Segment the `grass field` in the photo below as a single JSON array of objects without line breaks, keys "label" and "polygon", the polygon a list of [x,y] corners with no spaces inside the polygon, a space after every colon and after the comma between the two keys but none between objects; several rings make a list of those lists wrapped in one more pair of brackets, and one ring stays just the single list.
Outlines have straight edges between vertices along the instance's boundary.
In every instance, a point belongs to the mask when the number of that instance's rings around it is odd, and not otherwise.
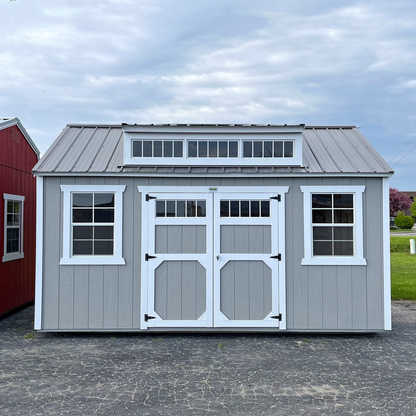
[{"label": "grass field", "polygon": [[390,237],[391,247],[391,286],[392,292],[391,297],[396,300],[401,299],[412,300],[416,300],[416,255],[410,255],[409,240],[416,237]]}]

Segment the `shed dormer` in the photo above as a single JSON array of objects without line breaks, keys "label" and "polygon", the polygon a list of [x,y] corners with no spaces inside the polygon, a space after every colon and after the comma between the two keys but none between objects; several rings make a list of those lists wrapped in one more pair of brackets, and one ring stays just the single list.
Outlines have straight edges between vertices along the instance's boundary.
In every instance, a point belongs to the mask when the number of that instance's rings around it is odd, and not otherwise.
[{"label": "shed dormer", "polygon": [[146,165],[193,166],[201,165],[208,166],[295,166],[300,167],[302,163],[302,135],[305,125],[222,125],[172,124],[152,125],[122,124],[124,147],[124,166],[130,166]]}]

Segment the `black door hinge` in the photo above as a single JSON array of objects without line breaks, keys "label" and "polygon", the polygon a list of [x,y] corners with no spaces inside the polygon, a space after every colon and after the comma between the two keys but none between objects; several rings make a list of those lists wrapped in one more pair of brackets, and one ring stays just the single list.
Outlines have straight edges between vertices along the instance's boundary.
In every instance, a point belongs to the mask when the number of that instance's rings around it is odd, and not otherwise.
[{"label": "black door hinge", "polygon": [[270,199],[274,199],[278,201],[279,203],[281,200],[281,195],[280,194],[276,195],[278,196],[270,197]]},{"label": "black door hinge", "polygon": [[279,252],[279,254],[274,256],[270,256],[271,259],[276,259],[280,261],[281,261],[281,255]]},{"label": "black door hinge", "polygon": [[156,199],[158,198],[154,196],[150,196],[149,194],[146,194],[146,201],[148,201],[152,199]]},{"label": "black door hinge", "polygon": [[147,252],[145,255],[145,261],[149,261],[149,259],[153,259],[158,257],[150,255],[149,255]]},{"label": "black door hinge", "polygon": [[147,315],[149,314],[145,314],[144,317],[144,321],[147,322],[151,319],[156,319],[156,317],[152,316]]},{"label": "black door hinge", "polygon": [[278,319],[280,322],[282,319],[282,315],[281,313],[278,315],[269,317],[272,319]]}]

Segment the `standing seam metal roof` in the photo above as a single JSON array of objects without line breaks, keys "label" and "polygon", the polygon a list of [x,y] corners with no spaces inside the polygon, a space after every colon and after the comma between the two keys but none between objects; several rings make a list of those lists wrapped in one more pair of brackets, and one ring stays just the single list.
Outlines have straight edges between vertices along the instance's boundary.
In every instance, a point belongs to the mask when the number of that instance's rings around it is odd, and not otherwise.
[{"label": "standing seam metal roof", "polygon": [[[33,173],[72,173],[77,174],[88,173],[163,174],[228,174],[232,173],[253,174],[260,173],[279,174],[302,173],[347,173],[390,174],[394,171],[384,160],[355,126],[306,126],[303,131],[303,166],[297,167],[273,166],[226,166],[204,167],[201,160],[202,166],[186,166],[176,167],[156,165],[152,166],[123,166],[123,131],[121,125],[87,125],[71,124],[66,127],[34,168]],[[276,125],[257,125],[251,124],[241,125],[227,125],[165,124],[163,125],[144,125],[148,126],[191,126],[268,127],[276,127]]]}]

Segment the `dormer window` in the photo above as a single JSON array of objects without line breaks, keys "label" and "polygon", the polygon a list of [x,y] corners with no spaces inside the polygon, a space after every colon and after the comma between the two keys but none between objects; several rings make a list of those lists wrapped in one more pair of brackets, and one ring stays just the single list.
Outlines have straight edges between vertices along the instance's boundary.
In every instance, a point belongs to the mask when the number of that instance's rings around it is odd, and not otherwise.
[{"label": "dormer window", "polygon": [[302,166],[302,133],[304,125],[289,126],[235,125],[214,126],[206,125],[127,125],[123,124],[124,140],[124,165],[156,166],[154,165],[177,166],[259,166],[263,165],[276,166]]}]

